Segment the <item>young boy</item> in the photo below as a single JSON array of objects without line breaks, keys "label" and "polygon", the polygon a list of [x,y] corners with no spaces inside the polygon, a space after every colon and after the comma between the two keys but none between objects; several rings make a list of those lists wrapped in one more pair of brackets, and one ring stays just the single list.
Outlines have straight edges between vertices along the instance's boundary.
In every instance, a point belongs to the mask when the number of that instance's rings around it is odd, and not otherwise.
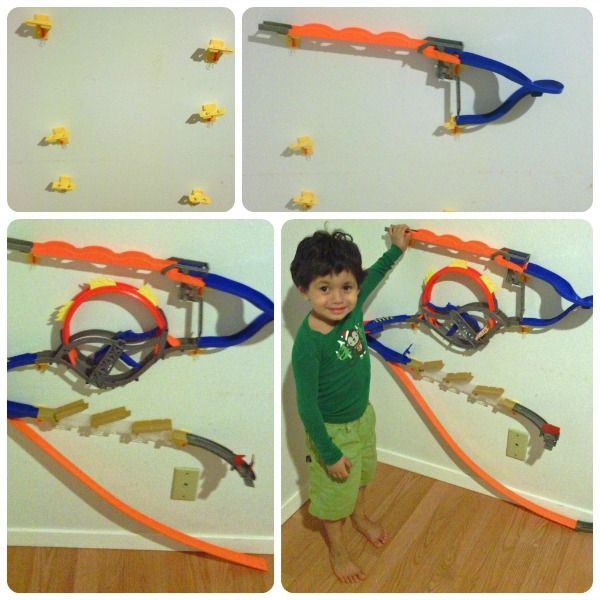
[{"label": "young boy", "polygon": [[339,231],[331,233],[320,231],[300,242],[291,265],[291,274],[295,285],[310,303],[311,310],[299,328],[294,342],[292,361],[296,385],[298,410],[306,430],[310,462],[310,513],[322,521],[329,548],[329,554],[334,573],[343,582],[357,582],[367,577],[350,557],[343,539],[343,523],[349,516],[355,528],[378,548],[387,542],[387,533],[381,525],[370,520],[365,513],[365,487],[374,478],[376,465],[375,416],[369,400],[370,376],[370,361],[363,325],[362,307],[368,297],[408,246],[410,235],[407,225],[395,225],[388,229],[393,244],[370,269],[363,272],[360,251],[350,235]]}]

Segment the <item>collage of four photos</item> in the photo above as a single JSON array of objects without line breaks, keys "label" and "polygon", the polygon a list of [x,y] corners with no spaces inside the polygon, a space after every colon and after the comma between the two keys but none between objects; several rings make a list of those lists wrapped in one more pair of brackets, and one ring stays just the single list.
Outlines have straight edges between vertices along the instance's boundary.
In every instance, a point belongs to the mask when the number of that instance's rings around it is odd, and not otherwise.
[{"label": "collage of four photos", "polygon": [[289,594],[587,592],[593,583],[593,227],[597,212],[593,189],[593,13],[586,8],[240,7],[20,7],[6,10],[7,74],[6,331],[8,420],[6,446],[6,590],[19,593],[248,593],[279,598]]}]

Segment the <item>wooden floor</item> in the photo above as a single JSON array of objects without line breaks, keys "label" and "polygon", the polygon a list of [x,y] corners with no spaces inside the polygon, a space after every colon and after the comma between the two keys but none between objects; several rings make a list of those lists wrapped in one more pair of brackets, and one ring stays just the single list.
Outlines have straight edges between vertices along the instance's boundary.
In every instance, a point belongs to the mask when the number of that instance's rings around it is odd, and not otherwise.
[{"label": "wooden floor", "polygon": [[15,592],[220,592],[267,592],[273,585],[273,556],[264,555],[270,566],[267,573],[229,563],[225,561],[191,552],[54,548],[8,547],[8,586]]},{"label": "wooden floor", "polygon": [[308,514],[308,502],[284,524],[282,531],[282,582],[285,589],[291,592],[582,592],[592,585],[592,535],[567,529],[503,501],[379,463],[377,477],[368,491],[367,504],[372,517],[382,522],[391,536],[385,548],[375,549],[347,523],[345,528],[347,545],[354,560],[367,574],[367,579],[359,584],[341,584],[333,575],[329,565],[326,545],[317,520]]}]

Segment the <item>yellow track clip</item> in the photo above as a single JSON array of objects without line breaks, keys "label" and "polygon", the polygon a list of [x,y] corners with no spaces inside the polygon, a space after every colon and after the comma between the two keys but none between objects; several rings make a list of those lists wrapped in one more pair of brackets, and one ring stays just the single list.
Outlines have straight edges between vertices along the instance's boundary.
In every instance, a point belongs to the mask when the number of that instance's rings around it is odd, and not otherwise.
[{"label": "yellow track clip", "polygon": [[299,196],[294,197],[293,202],[304,209],[310,209],[318,203],[318,198],[314,192],[306,191],[302,191]]},{"label": "yellow track clip", "polygon": [[69,130],[63,127],[59,127],[57,128],[52,128],[52,134],[45,137],[45,142],[50,143],[57,143],[63,145],[69,144],[70,140],[70,134]]},{"label": "yellow track clip", "polygon": [[193,205],[204,204],[206,205],[211,203],[212,201],[211,197],[207,195],[203,189],[199,189],[195,188],[197,189],[192,189],[191,193],[188,196],[188,202]]},{"label": "yellow track clip", "polygon": [[198,113],[202,120],[211,122],[224,115],[226,110],[215,103],[210,103],[208,104],[203,104],[201,111]]},{"label": "yellow track clip", "polygon": [[232,53],[233,49],[225,46],[224,40],[218,39],[210,39],[207,50],[206,58],[207,62],[216,63],[221,57],[225,53]]},{"label": "yellow track clip", "polygon": [[71,176],[59,176],[58,180],[52,182],[51,187],[52,190],[63,192],[71,191],[75,189],[76,185]]},{"label": "yellow track clip", "polygon": [[38,38],[43,39],[47,39],[48,34],[52,27],[52,21],[50,16],[45,14],[34,14],[32,19],[24,21],[25,25],[35,27]]}]

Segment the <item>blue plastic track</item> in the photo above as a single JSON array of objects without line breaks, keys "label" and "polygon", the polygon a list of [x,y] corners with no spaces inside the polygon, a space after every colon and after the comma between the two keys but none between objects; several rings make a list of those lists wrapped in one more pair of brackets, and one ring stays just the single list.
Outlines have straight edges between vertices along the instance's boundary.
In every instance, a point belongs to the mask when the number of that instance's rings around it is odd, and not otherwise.
[{"label": "blue plastic track", "polygon": [[541,80],[533,81],[524,74],[516,69],[498,61],[468,52],[460,51],[458,55],[462,64],[471,66],[499,74],[521,86],[512,95],[495,109],[486,114],[458,115],[456,119],[456,125],[477,125],[492,122],[506,115],[520,100],[529,95],[540,96],[545,93],[552,94],[560,94],[565,87],[562,83],[552,80]]},{"label": "blue plastic track", "polygon": [[17,355],[8,358],[7,365],[7,370],[24,366],[30,365],[35,363],[38,357],[37,353],[24,353],[26,354]]},{"label": "blue plastic track", "polygon": [[274,310],[274,304],[268,297],[254,289],[246,285],[213,273],[202,273],[201,275],[207,285],[212,288],[231,294],[238,296],[248,301],[264,312],[270,314],[273,318]]},{"label": "blue plastic track", "polygon": [[202,336],[197,339],[197,347],[221,348],[236,345],[246,341],[274,318],[274,303],[263,294],[243,284],[213,273],[198,273],[204,280],[206,285],[214,289],[238,296],[248,301],[263,312],[242,330],[234,334],[223,336]]},{"label": "blue plastic track", "polygon": [[[223,336],[203,336],[198,338],[196,342],[198,347],[209,348],[223,348],[233,346],[244,342],[253,336],[263,327],[274,319],[274,304],[267,296],[246,285],[216,274],[203,272],[194,272],[193,274],[202,278],[208,287],[237,296],[251,303],[262,311],[253,321],[237,333]],[[35,352],[9,357],[7,365],[8,370],[37,363],[38,356]],[[135,341],[147,339],[157,334],[157,328],[149,331],[138,333],[129,330],[117,333],[114,338]],[[124,363],[133,368],[140,368],[140,364],[125,353],[120,358]],[[95,355],[96,361],[101,359],[107,348],[102,348]]]},{"label": "blue plastic track", "polygon": [[[159,328],[156,327],[146,332],[135,332],[131,330],[128,330],[116,333],[113,337],[113,339],[122,339],[128,342],[142,341],[153,337],[159,334]],[[128,366],[135,369],[139,369],[142,365],[126,353],[124,352],[118,357]],[[98,363],[106,353],[110,347],[106,346],[98,351],[93,355],[94,363]]]},{"label": "blue plastic track", "polygon": [[199,348],[223,348],[237,345],[246,341],[258,332],[260,329],[273,320],[273,316],[262,313],[247,326],[238,333],[224,336],[202,336],[198,338],[196,343]]},{"label": "blue plastic track", "polygon": [[553,325],[562,319],[572,311],[577,308],[589,309],[593,308],[593,296],[580,297],[568,281],[554,272],[533,263],[528,263],[527,267],[524,269],[524,273],[532,276],[544,281],[553,287],[556,292],[563,298],[572,303],[569,307],[554,317],[542,319],[543,318],[522,318],[520,323],[524,325],[536,326],[540,327]]},{"label": "blue plastic track", "polygon": [[7,414],[8,418],[37,418],[39,410],[38,407],[33,406],[28,404],[21,403],[8,400],[7,405]]},{"label": "blue plastic track", "polygon": [[407,351],[400,353],[386,346],[368,333],[366,336],[369,348],[371,348],[380,354],[385,361],[397,363],[408,364],[411,360]]}]

